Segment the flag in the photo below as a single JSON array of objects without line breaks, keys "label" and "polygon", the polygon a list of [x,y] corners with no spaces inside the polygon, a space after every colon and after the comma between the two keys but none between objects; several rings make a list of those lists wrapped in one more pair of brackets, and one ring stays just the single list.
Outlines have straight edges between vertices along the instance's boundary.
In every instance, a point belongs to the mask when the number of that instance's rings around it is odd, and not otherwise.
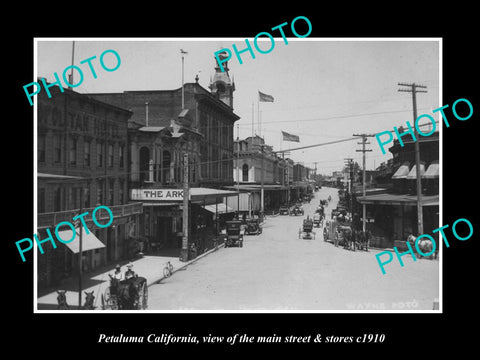
[{"label": "flag", "polygon": [[263,92],[258,91],[259,97],[259,101],[264,102],[274,102],[274,100],[273,96],[267,94],[261,93]]},{"label": "flag", "polygon": [[299,136],[287,133],[287,132],[282,131],[283,139],[285,141],[300,142],[299,137]]}]

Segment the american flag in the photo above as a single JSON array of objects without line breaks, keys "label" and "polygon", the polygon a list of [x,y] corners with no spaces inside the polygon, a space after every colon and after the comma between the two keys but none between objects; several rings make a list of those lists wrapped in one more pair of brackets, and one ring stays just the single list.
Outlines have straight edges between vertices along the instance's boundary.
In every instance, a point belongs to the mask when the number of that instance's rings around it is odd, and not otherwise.
[{"label": "american flag", "polygon": [[289,133],[282,131],[283,139],[285,141],[300,142],[299,137],[298,135],[289,134]]},{"label": "american flag", "polygon": [[274,100],[273,96],[263,93],[259,91],[258,90],[259,97],[259,101],[264,102],[274,102]]}]

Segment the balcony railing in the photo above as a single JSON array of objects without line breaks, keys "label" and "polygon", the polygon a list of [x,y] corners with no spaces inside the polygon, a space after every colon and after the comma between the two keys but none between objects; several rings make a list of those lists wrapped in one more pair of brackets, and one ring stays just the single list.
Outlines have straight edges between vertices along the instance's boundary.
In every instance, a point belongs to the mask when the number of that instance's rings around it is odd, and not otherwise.
[{"label": "balcony railing", "polygon": [[[80,209],[73,209],[64,211],[44,213],[37,214],[37,228],[46,228],[54,226],[63,221],[73,222],[72,218],[80,213]],[[143,202],[137,202],[129,204],[107,206],[112,212],[114,218],[122,217],[131,215],[140,214],[143,212]],[[92,215],[96,207],[91,207],[82,209],[82,213],[89,212],[83,218],[86,222],[93,222]],[[104,219],[109,219],[108,211],[101,209],[96,212],[96,220],[100,222]]]}]

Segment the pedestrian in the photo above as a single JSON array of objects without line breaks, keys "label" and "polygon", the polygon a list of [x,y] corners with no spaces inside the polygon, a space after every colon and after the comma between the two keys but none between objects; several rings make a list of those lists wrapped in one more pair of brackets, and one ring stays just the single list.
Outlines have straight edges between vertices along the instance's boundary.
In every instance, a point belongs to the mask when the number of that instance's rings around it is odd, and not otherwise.
[{"label": "pedestrian", "polygon": [[112,276],[111,277],[118,280],[122,280],[121,267],[118,263],[115,268],[115,270]]},{"label": "pedestrian", "polygon": [[133,265],[130,261],[127,265],[127,271],[125,273],[125,277],[124,275],[125,280],[131,279],[132,278],[136,276],[135,272],[133,270]]}]

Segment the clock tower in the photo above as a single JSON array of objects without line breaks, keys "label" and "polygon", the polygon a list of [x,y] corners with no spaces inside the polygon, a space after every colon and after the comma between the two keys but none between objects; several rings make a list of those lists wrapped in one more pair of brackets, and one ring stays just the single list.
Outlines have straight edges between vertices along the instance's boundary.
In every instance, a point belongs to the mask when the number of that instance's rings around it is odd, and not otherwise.
[{"label": "clock tower", "polygon": [[[234,81],[230,79],[228,65],[228,61],[221,63],[224,69],[223,73],[220,67],[216,58],[216,62],[215,73],[212,80],[211,78],[209,87],[213,95],[214,95],[220,100],[233,109],[233,93],[235,90],[235,86]],[[223,52],[218,55],[221,61],[227,57],[226,52]]]}]

